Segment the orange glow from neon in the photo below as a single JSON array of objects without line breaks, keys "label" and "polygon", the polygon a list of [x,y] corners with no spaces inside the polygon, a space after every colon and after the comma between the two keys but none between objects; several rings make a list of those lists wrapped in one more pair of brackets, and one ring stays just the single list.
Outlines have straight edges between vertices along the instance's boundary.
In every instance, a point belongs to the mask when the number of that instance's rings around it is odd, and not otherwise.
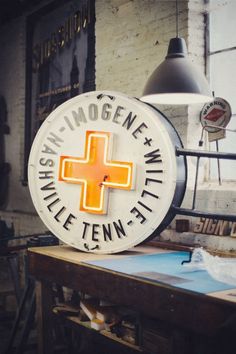
[{"label": "orange glow from neon", "polygon": [[60,156],[59,180],[70,183],[81,184],[80,211],[84,211],[99,214],[103,214],[106,212],[105,207],[105,195],[107,191],[107,188],[117,188],[126,190],[130,190],[132,187],[133,163],[129,162],[113,161],[109,161],[109,149],[111,134],[107,132],[86,131],[85,152],[84,158],[77,158],[69,156]]}]

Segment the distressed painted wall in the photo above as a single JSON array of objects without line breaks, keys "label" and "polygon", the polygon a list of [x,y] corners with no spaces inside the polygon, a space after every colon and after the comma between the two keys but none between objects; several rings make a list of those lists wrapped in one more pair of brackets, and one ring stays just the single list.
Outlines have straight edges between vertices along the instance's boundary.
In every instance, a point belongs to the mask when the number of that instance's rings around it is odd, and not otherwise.
[{"label": "distressed painted wall", "polygon": [[[175,1],[171,0],[162,1],[156,0],[96,0],[96,86],[98,90],[113,90],[120,91],[132,96],[140,97],[144,86],[147,79],[154,69],[165,58],[169,39],[175,36]],[[0,217],[10,223],[14,222],[16,235],[45,231],[45,227],[37,216],[33,207],[27,186],[22,186],[24,137],[25,94],[25,15],[0,28],[0,46],[1,50],[0,59],[0,95],[6,97],[10,135],[5,135],[6,151],[6,161],[11,164],[10,185],[8,203],[6,210],[0,212]],[[204,12],[206,8],[203,1],[185,0],[179,2],[179,34],[186,38],[191,58],[204,69]],[[159,106],[176,128],[180,135],[185,146],[191,148],[197,148],[201,130],[199,122],[199,112],[202,106],[179,107]],[[205,178],[205,167],[201,165],[200,176],[201,187],[198,196],[199,208],[206,207],[211,210],[216,207],[216,211],[233,212],[236,208],[236,199],[235,184],[220,187],[216,185],[203,183]],[[184,206],[189,206],[193,186],[195,161],[189,160],[189,191],[186,195]]]}]

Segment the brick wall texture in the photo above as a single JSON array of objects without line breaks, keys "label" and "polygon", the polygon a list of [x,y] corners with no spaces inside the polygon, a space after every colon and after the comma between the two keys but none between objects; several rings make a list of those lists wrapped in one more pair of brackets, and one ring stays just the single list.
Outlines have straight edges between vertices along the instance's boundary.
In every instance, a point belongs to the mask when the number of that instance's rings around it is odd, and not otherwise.
[{"label": "brick wall texture", "polygon": [[[163,60],[166,54],[169,39],[175,36],[175,1],[169,0],[164,1],[152,0],[96,0],[96,86],[97,90],[108,90],[119,91],[135,97],[140,97],[147,78],[158,64]],[[1,50],[0,59],[0,93],[5,99],[7,103],[8,121],[10,128],[10,135],[5,135],[6,153],[6,161],[11,164],[9,197],[6,210],[0,212],[0,218],[14,223],[17,235],[40,232],[44,231],[45,227],[37,216],[31,201],[27,185],[22,187],[24,141],[25,93],[25,23],[26,17],[22,16],[0,27],[0,46]],[[205,8],[204,1],[185,0],[179,2],[179,34],[186,39],[191,59],[199,65],[204,70],[204,15]],[[185,147],[198,148],[198,142],[201,132],[199,121],[199,113],[202,106],[180,107],[163,106],[158,108],[162,110],[175,126],[183,141]],[[231,212],[235,210],[236,202],[235,183],[229,193],[224,193],[224,186],[210,185],[199,193],[198,200],[205,207],[210,208],[214,205],[218,211]],[[195,163],[192,159],[189,163],[189,183],[184,206],[189,206],[191,193],[193,187]],[[205,164],[200,168],[200,183],[204,183],[205,175]]]}]

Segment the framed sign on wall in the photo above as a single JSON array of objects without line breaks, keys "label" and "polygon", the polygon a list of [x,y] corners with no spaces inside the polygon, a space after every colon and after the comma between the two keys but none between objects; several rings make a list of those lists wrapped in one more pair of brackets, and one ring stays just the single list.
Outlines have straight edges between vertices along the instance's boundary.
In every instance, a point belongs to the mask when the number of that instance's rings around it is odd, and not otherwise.
[{"label": "framed sign on wall", "polygon": [[95,90],[95,4],[94,0],[75,0],[65,1],[57,0],[52,2],[28,16],[27,21],[26,71],[26,105],[25,128],[25,146],[24,163],[23,184],[27,184],[27,166],[30,149],[35,135],[43,122],[50,113],[58,106],[70,98],[87,91]]}]

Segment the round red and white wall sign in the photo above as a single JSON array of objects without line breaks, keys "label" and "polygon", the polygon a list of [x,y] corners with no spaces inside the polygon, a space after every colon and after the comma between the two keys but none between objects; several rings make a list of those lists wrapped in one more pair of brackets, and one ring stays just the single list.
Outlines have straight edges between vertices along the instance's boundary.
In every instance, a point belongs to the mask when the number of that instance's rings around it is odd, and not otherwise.
[{"label": "round red and white wall sign", "polygon": [[202,125],[205,129],[207,131],[211,133],[213,133],[217,132],[221,130],[221,127],[225,128],[228,124],[232,115],[231,110],[230,104],[224,99],[220,97],[215,97],[214,101],[207,103],[204,105],[200,114],[200,120]]},{"label": "round red and white wall sign", "polygon": [[165,117],[156,109],[136,99],[114,92],[103,91],[86,93],[73,98],[56,108],[43,123],[36,136],[30,154],[28,170],[29,187],[35,208],[48,229],[65,243],[86,252],[105,253],[120,252],[138,244],[164,228],[174,216],[171,210],[171,205],[180,206],[184,195],[186,180],[186,165],[183,157],[176,157],[175,150],[176,146],[181,146],[181,142],[175,130]]}]

